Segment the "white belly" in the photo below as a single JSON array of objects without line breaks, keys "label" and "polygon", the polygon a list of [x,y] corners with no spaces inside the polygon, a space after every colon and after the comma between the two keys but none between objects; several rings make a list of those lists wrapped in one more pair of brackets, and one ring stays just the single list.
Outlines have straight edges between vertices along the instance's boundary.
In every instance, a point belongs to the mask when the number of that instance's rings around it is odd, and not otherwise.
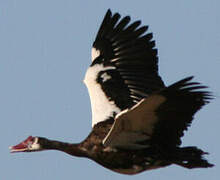
[{"label": "white belly", "polygon": [[103,67],[103,65],[97,64],[93,66],[88,68],[88,69],[85,76],[84,82],[86,85],[87,86],[90,97],[92,112],[92,127],[96,124],[109,118],[113,116],[113,112],[119,113],[121,110],[115,105],[114,101],[109,101],[102,89],[100,84],[96,81],[98,73],[101,71],[103,71],[111,69],[115,69],[115,67]]}]

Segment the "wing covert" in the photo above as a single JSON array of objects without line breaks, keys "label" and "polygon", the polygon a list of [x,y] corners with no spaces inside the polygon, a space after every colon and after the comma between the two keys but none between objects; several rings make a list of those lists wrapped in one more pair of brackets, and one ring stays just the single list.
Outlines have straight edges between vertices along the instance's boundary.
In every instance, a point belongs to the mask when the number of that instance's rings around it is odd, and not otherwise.
[{"label": "wing covert", "polygon": [[210,93],[201,89],[207,88],[195,82],[188,82],[193,78],[191,77],[182,80],[149,96],[148,98],[144,99],[130,109],[125,110],[118,114],[112,127],[105,139],[104,138],[103,144],[106,146],[126,148],[146,148],[147,145],[158,144],[161,146],[176,146],[182,144],[180,139],[183,135],[183,133],[191,123],[194,115],[204,104],[208,103],[211,98]]}]

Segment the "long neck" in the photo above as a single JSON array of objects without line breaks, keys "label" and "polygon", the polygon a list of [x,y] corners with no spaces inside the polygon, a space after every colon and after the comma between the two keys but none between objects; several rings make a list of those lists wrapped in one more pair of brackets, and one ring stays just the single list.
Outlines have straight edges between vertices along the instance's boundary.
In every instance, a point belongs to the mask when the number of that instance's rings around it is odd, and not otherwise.
[{"label": "long neck", "polygon": [[80,144],[74,144],[63,142],[52,140],[47,139],[42,137],[37,137],[39,138],[39,142],[42,148],[42,150],[58,150],[64,152],[73,156],[84,157],[88,157],[87,151],[85,150],[81,147],[80,148]]}]

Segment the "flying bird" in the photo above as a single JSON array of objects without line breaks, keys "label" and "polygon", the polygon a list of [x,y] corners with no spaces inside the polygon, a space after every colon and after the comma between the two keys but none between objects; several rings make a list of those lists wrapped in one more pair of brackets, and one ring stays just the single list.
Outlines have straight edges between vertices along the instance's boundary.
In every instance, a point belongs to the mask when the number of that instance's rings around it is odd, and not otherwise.
[{"label": "flying bird", "polygon": [[212,99],[211,93],[206,91],[206,87],[197,82],[192,81],[192,77],[185,78],[169,86],[166,86],[158,73],[158,56],[153,39],[152,33],[146,33],[149,26],[142,26],[140,21],[130,22],[130,16],[121,17],[119,13],[112,14],[110,10],[108,10],[99,29],[92,48],[92,62],[85,75],[84,83],[86,84],[90,97],[92,113],[92,129],[87,138],[80,143],[75,144],[50,140],[44,137],[30,136],[20,144],[10,147],[11,152],[32,152],[46,150],[57,150],[62,151],[73,156],[84,157],[88,158],[109,169],[122,174],[136,174],[144,171],[163,167],[174,164],[187,168],[206,168],[214,166],[203,157],[207,153],[195,146],[181,147],[181,138],[193,120],[195,113]]}]

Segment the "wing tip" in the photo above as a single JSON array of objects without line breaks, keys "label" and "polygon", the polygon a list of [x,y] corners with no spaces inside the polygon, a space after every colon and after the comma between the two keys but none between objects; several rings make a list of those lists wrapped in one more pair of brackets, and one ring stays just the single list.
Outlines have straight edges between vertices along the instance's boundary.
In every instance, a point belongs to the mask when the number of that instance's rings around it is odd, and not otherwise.
[{"label": "wing tip", "polygon": [[106,16],[112,16],[112,12],[110,8],[109,8],[106,13]]},{"label": "wing tip", "polygon": [[[161,91],[165,96],[169,95],[176,94],[176,93],[180,95],[181,93],[182,95],[184,94],[188,96],[194,97],[195,99],[196,100],[201,102],[201,106],[210,102],[210,100],[214,99],[215,97],[212,92],[205,90],[206,89],[210,87],[201,84],[201,83],[191,80],[195,77],[193,76],[189,76],[169,86],[163,90]],[[197,98],[199,99],[196,99]]]}]

